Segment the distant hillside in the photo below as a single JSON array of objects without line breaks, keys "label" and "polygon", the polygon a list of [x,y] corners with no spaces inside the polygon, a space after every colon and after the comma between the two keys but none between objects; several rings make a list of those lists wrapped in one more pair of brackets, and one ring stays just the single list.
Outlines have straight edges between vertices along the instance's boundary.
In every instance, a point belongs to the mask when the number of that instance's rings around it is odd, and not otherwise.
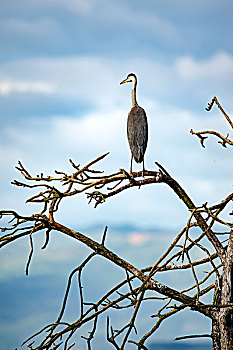
[{"label": "distant hillside", "polygon": [[210,341],[209,344],[199,343],[189,343],[189,341],[181,342],[179,341],[175,342],[175,341],[171,343],[154,343],[149,346],[149,349],[152,350],[210,350],[212,349]]},{"label": "distant hillside", "polygon": [[[138,226],[128,223],[123,223],[119,224],[109,224],[107,225],[109,229],[109,230],[119,232],[117,233],[122,233],[141,232],[155,233],[162,232],[170,232],[170,230],[169,229],[165,230],[164,228],[156,227],[142,227]],[[86,227],[85,230],[88,231],[93,232],[98,231],[102,231],[106,225],[107,224],[97,223]]]},{"label": "distant hillside", "polygon": [[[51,323],[56,319],[61,307],[68,276],[73,269],[78,266],[89,253],[89,249],[71,239],[54,232],[51,236],[50,243],[45,251],[40,249],[44,242],[44,237],[38,235],[33,239],[36,248],[28,278],[24,274],[28,253],[28,242],[22,239],[11,246],[11,250],[5,248],[0,256],[1,271],[0,276],[0,350],[14,349],[28,337],[47,323]],[[111,227],[107,236],[107,246],[126,260],[140,268],[151,265],[167,248],[170,243],[170,234],[148,232],[129,225],[122,225],[115,230]],[[158,332],[161,341],[166,341],[167,343],[155,343],[155,338],[148,342],[147,346],[149,350],[209,350],[212,348],[199,343],[186,341],[178,342],[172,340],[178,335],[187,334],[187,330],[196,334],[207,332],[210,327],[210,320],[196,313],[192,313],[187,309],[177,315],[173,315],[171,322],[165,322]],[[112,264],[99,257],[94,261],[90,262],[85,271],[84,289],[85,299],[89,302],[99,298],[122,279],[122,272]],[[151,316],[158,305],[154,305],[148,301],[144,306],[138,319],[137,328],[141,335],[145,333],[155,324]],[[174,275],[157,276],[158,280],[170,286],[174,285],[179,289],[183,289],[192,282],[192,276],[186,271],[178,272]],[[72,285],[72,293],[68,302],[65,318],[68,322],[76,319],[79,314],[79,303],[77,303],[77,287],[75,279]],[[106,314],[99,318],[99,330],[103,330],[95,336],[93,350],[109,350],[109,345],[106,341],[106,335],[104,331],[106,327]],[[131,310],[123,310],[123,312],[111,312],[111,323],[116,327],[120,327],[131,316]],[[104,226],[87,231],[96,240],[100,240]],[[79,349],[87,349],[84,339],[78,338]],[[89,326],[80,335],[88,334]]]}]

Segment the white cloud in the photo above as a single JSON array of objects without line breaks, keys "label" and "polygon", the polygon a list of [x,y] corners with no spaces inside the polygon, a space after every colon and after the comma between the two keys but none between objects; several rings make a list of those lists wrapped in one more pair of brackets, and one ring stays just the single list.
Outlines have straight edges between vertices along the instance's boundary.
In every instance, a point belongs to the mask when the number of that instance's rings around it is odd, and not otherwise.
[{"label": "white cloud", "polygon": [[83,100],[87,103],[105,106],[109,106],[115,103],[117,95],[117,89],[119,91],[118,78],[120,82],[120,77],[115,75],[114,68],[113,70],[114,63],[108,61],[97,57],[94,58],[78,56],[80,57],[58,58],[53,59],[45,58],[24,60],[7,63],[0,65],[0,79],[3,81],[31,81],[31,83],[44,82],[53,89],[56,89],[57,94],[68,99],[73,98]]},{"label": "white cloud", "polygon": [[80,15],[86,15],[90,13],[94,6],[97,0],[74,0],[70,1],[62,0],[52,0],[48,1],[46,0],[42,0],[38,2],[37,0],[32,0],[29,2],[26,0],[22,0],[19,4],[15,2],[10,0],[5,6],[5,12],[11,13],[13,7],[16,14],[21,14],[21,18],[29,13],[31,14],[36,12],[38,14],[42,16],[45,12],[47,16],[51,10],[56,11],[60,9],[64,11],[69,11],[72,13]]},{"label": "white cloud", "polygon": [[80,119],[61,118],[54,120],[53,134],[54,138],[60,141],[60,145],[64,147],[69,148],[76,144],[83,145],[83,147],[87,147],[88,150],[93,149],[98,152],[101,148],[114,147],[120,148],[119,153],[123,151],[122,142],[123,137],[125,137],[124,129],[126,129],[126,119],[123,110],[111,110],[107,111],[100,111],[95,113],[91,113]]},{"label": "white cloud", "polygon": [[218,82],[225,81],[232,81],[233,77],[233,56],[225,52],[221,52],[205,60],[197,60],[191,57],[182,57],[177,60],[176,64],[178,72],[182,79],[189,81],[202,81],[208,79],[212,81],[214,79],[220,81]]},{"label": "white cloud", "polygon": [[94,8],[95,3],[96,5],[96,0],[75,0],[67,2],[66,0],[53,0],[56,5],[61,6],[68,9],[73,12],[78,14],[79,15],[89,15]]},{"label": "white cloud", "polygon": [[[31,82],[31,84],[47,84],[42,86],[35,85],[34,89],[56,90],[56,95],[61,97],[69,103],[70,99],[82,101],[88,106],[96,106],[102,109],[117,108],[129,105],[130,101],[130,88],[119,87],[119,82],[131,71],[138,73],[139,80],[138,91],[139,103],[143,104],[146,98],[154,101],[159,100],[169,106],[173,102],[180,106],[187,105],[188,102],[204,108],[209,99],[216,93],[225,103],[231,106],[232,91],[231,86],[233,67],[233,56],[226,53],[222,53],[211,57],[207,60],[197,61],[193,58],[183,56],[169,64],[146,59],[125,59],[120,62],[98,57],[80,56],[61,58],[44,58],[14,61],[9,63],[1,63],[0,68],[0,79],[4,82]],[[19,85],[18,90],[22,89]]]},{"label": "white cloud", "polygon": [[160,16],[154,11],[150,11],[150,12],[146,9],[138,8],[135,6],[131,6],[126,2],[107,1],[105,1],[105,10],[103,11],[104,7],[100,9],[97,2],[95,9],[99,16],[93,20],[103,23],[107,23],[111,22],[111,25],[117,26],[117,28],[121,28],[125,31],[130,28],[134,30],[134,37],[135,39],[144,32],[151,38],[155,38],[166,43],[173,43],[180,39],[177,29],[172,22],[167,20],[165,16],[164,17]]},{"label": "white cloud", "polygon": [[43,45],[51,46],[55,42],[59,39],[59,42],[64,44],[65,42],[69,42],[69,38],[59,22],[56,20],[51,18],[47,18],[47,16],[43,16],[36,19],[34,17],[32,21],[31,17],[28,19],[18,18],[14,18],[10,17],[0,21],[0,29],[4,34],[8,41],[12,42],[14,38],[17,43],[13,44],[16,48],[22,40],[24,43],[23,47],[26,48],[27,46],[31,47],[31,50],[38,50],[38,46]]},{"label": "white cloud", "polygon": [[208,195],[213,191],[215,190],[215,186],[214,181],[210,180],[201,180],[200,182],[200,179],[197,183],[197,189],[198,193],[203,193],[203,191],[206,196],[206,194]]},{"label": "white cloud", "polygon": [[50,94],[55,92],[56,91],[55,87],[48,83],[44,82],[39,82],[31,81],[33,82],[27,81],[3,81],[1,82],[0,83],[0,95],[7,95],[14,92],[21,93],[26,93],[30,92],[35,93]]}]

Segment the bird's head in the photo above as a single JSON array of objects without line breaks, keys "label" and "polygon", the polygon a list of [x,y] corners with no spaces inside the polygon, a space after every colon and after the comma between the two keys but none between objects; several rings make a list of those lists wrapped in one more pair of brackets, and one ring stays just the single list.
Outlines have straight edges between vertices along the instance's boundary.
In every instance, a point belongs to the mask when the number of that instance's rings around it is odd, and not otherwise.
[{"label": "bird's head", "polygon": [[137,82],[137,78],[135,74],[134,73],[130,73],[126,76],[128,77],[119,84],[129,83],[127,82],[133,82],[133,83]]}]

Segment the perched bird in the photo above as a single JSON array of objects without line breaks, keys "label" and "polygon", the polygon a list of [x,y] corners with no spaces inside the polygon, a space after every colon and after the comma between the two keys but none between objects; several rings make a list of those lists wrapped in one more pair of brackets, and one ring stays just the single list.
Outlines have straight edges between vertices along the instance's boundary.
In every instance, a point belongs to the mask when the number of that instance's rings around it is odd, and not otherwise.
[{"label": "perched bird", "polygon": [[129,82],[133,82],[132,93],[132,107],[128,115],[127,126],[127,132],[128,140],[131,152],[131,159],[130,172],[132,175],[132,166],[133,158],[138,163],[143,162],[143,168],[142,173],[143,177],[145,168],[144,163],[144,155],[146,150],[148,138],[148,128],[147,117],[145,112],[143,108],[139,106],[137,102],[136,97],[137,78],[134,73],[130,73],[125,80],[124,80],[119,84],[123,84]]}]

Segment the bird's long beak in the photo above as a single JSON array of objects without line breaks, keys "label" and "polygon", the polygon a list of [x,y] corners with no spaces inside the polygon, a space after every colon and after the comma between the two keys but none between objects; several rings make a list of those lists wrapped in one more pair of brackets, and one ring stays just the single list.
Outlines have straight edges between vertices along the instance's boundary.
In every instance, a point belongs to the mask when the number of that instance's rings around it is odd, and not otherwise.
[{"label": "bird's long beak", "polygon": [[120,84],[123,84],[129,82],[126,78],[125,80],[121,81]]}]

